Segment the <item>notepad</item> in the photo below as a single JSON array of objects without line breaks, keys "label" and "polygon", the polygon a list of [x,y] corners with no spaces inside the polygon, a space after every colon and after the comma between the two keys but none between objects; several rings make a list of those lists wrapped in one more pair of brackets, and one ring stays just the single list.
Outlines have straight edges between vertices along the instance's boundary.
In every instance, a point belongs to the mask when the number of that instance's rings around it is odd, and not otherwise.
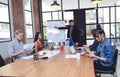
[{"label": "notepad", "polygon": [[65,55],[65,58],[77,58],[77,55],[75,54],[69,54]]},{"label": "notepad", "polygon": [[33,55],[29,56],[22,57],[22,59],[32,59],[33,57]]}]

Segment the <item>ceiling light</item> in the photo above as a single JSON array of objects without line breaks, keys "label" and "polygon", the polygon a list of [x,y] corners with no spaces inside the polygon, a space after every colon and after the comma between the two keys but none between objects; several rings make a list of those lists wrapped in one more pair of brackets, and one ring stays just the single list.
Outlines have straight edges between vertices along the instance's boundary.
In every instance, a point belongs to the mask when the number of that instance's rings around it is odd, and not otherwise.
[{"label": "ceiling light", "polygon": [[91,0],[91,2],[96,4],[102,2],[102,0]]},{"label": "ceiling light", "polygon": [[59,8],[60,7],[60,3],[59,5],[56,0],[54,0],[52,4],[51,5],[52,8]]}]

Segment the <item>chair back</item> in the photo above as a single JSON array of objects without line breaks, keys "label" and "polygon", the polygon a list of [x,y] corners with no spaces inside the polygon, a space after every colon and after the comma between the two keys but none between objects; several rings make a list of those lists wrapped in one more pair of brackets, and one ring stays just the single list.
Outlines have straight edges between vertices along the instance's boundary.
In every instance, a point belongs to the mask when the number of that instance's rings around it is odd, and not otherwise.
[{"label": "chair back", "polygon": [[118,49],[115,49],[114,56],[114,62],[113,67],[113,71],[116,72],[117,63],[118,53]]},{"label": "chair back", "polygon": [[5,65],[5,63],[1,55],[0,56],[0,67]]}]

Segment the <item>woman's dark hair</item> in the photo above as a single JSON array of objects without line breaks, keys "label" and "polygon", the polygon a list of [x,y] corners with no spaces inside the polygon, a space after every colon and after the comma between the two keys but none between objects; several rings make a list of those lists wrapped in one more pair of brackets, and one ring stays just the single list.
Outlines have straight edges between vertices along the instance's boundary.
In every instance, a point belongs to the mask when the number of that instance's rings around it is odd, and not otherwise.
[{"label": "woman's dark hair", "polygon": [[96,29],[92,29],[91,32],[91,34],[94,34]]},{"label": "woman's dark hair", "polygon": [[94,35],[92,36],[95,37],[97,33],[98,34],[104,34],[105,37],[105,33],[100,24],[97,24],[96,29],[92,29],[94,30],[90,32]]},{"label": "woman's dark hair", "polygon": [[39,34],[42,34],[40,32],[36,32],[34,39],[34,42],[37,41]]},{"label": "woman's dark hair", "polygon": [[93,31],[91,32],[93,36],[93,37],[97,37],[99,33],[100,34],[104,34],[105,37],[105,33],[103,29],[93,29]]},{"label": "woman's dark hair", "polygon": [[101,25],[99,23],[96,27],[96,29],[102,29]]}]

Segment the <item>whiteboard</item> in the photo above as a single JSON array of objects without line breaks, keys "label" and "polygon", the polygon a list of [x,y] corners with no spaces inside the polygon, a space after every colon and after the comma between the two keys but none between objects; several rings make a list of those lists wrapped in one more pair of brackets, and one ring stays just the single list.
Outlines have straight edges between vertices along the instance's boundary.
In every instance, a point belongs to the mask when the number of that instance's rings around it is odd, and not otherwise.
[{"label": "whiteboard", "polygon": [[64,42],[66,38],[65,31],[65,29],[61,30],[55,28],[55,26],[60,27],[65,27],[65,21],[59,20],[48,20],[47,23],[47,37],[48,41],[57,42]]}]

